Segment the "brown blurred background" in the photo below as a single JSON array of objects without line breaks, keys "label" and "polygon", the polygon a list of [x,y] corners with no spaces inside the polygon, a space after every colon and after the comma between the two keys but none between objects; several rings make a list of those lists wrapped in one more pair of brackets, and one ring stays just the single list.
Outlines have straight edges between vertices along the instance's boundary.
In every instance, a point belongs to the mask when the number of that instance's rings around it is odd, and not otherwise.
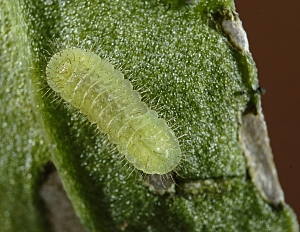
[{"label": "brown blurred background", "polygon": [[300,220],[300,116],[300,21],[300,0],[289,0],[285,1],[281,0],[254,0],[250,1],[242,0],[235,0],[236,8],[242,21],[248,36],[251,52],[257,65],[260,85],[266,89],[266,94],[262,96],[262,104],[275,161],[281,184],[285,194],[285,200],[294,210]]}]

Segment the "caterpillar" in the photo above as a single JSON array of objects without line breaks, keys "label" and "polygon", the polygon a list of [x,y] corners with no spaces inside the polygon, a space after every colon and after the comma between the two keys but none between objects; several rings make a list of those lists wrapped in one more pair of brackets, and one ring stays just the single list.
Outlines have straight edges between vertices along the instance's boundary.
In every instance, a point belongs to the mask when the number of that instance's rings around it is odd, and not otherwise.
[{"label": "caterpillar", "polygon": [[232,16],[228,19],[224,19],[221,24],[224,32],[225,32],[234,46],[240,50],[245,54],[249,53],[249,44],[248,40],[247,35],[242,25],[242,22],[238,16],[238,14],[234,12],[232,12]]},{"label": "caterpillar", "polygon": [[147,174],[157,174],[161,175],[166,174],[174,170],[181,161],[181,151],[178,140],[173,130],[169,127],[164,119],[158,117],[157,112],[149,108],[141,99],[141,95],[133,87],[130,81],[124,78],[123,73],[114,67],[109,61],[102,59],[95,53],[77,48],[67,48],[53,55],[47,64],[46,69],[46,79],[49,86],[74,108],[78,109],[91,123],[95,123],[99,131],[107,135],[110,142],[116,145],[119,152],[130,163],[137,169]]}]

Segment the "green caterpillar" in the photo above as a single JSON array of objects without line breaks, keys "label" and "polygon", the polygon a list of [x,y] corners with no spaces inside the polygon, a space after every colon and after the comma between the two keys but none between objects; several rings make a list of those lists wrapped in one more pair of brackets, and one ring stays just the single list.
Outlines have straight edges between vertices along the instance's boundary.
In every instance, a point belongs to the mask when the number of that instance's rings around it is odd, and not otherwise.
[{"label": "green caterpillar", "polygon": [[157,174],[162,175],[173,171],[181,161],[181,151],[178,140],[172,129],[169,128],[165,120],[159,118],[156,112],[148,108],[146,104],[142,102],[140,94],[132,88],[130,81],[124,79],[124,75],[106,60],[102,59],[96,54],[92,52],[88,52],[78,48],[69,48],[55,54],[48,63],[46,69],[46,78],[49,86],[74,108],[79,109],[82,114],[86,115],[89,121],[97,124],[98,129],[103,133],[107,134],[109,141],[117,145],[118,151],[137,169],[149,174]]}]

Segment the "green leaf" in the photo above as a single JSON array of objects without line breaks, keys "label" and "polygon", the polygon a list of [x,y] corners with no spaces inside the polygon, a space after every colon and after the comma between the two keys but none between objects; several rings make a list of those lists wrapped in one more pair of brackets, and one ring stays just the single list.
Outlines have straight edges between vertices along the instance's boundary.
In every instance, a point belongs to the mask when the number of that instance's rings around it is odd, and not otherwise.
[{"label": "green leaf", "polygon": [[[265,125],[261,114],[256,67],[251,55],[235,33],[244,30],[224,28],[224,19],[236,26],[238,17],[234,12],[234,4],[231,0],[187,1],[126,0],[122,1],[57,1],[53,0],[37,1],[0,1],[1,28],[0,51],[1,148],[0,153],[0,230],[5,232],[20,231],[45,231],[49,225],[49,206],[43,202],[40,189],[44,184],[50,162],[54,164],[77,215],[87,231],[298,231],[298,224],[292,210],[285,203],[280,194],[276,202],[269,199],[265,192],[264,183],[254,178],[256,174],[267,175],[251,164],[252,160],[246,155],[257,148],[259,141],[255,140],[253,150],[245,145],[250,139],[245,131],[242,141],[240,129],[246,128],[243,123],[243,115],[259,115],[259,125]],[[47,85],[44,77],[47,60],[60,49],[72,46],[97,50],[100,56],[113,62],[133,82],[134,88],[142,92],[143,100],[175,127],[178,137],[182,136],[181,144],[184,160],[173,177],[176,185],[166,179],[169,189],[157,187],[163,180],[147,176],[144,181],[137,170],[131,175],[133,167],[126,164],[110,144],[106,145],[107,138],[100,134],[95,135],[95,127],[89,125],[84,117],[66,105],[57,101],[57,97]],[[271,171],[275,171],[270,151],[266,151],[265,156]],[[281,192],[276,175],[271,174],[268,180]],[[261,146],[268,146],[267,141]]]}]

